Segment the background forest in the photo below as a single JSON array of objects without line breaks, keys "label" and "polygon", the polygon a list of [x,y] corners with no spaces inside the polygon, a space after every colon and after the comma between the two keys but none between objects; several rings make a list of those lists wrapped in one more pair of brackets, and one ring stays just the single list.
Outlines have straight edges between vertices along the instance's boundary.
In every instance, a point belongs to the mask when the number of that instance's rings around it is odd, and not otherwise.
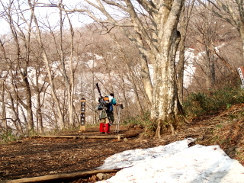
[{"label": "background forest", "polygon": [[[51,130],[78,127],[80,123],[80,100],[83,96],[87,100],[86,115],[87,124],[98,124],[97,100],[99,96],[94,84],[98,82],[104,95],[113,92],[118,102],[124,105],[121,116],[122,121],[147,114],[151,109],[151,102],[143,86],[144,72],[144,67],[141,63],[141,56],[142,52],[129,36],[122,31],[120,25],[112,26],[97,20],[91,23],[87,23],[84,17],[80,22],[73,21],[73,17],[84,16],[82,11],[67,9],[64,1],[51,2],[27,1],[1,1],[0,8],[0,19],[7,28],[0,36],[0,133],[2,134],[8,129],[14,134],[20,135],[32,132],[41,133]],[[243,96],[234,92],[240,88],[241,82],[236,68],[244,65],[243,58],[243,42],[242,35],[244,31],[243,4],[239,1],[217,1],[213,2],[188,0],[183,6],[177,29],[181,35],[181,41],[175,56],[175,62],[179,100],[188,115],[201,115],[203,111],[208,112],[211,106],[202,106],[210,100],[214,100],[215,94],[218,90],[223,100],[228,98],[228,95],[236,96],[235,102],[243,100]],[[126,18],[117,19],[129,35],[136,34],[131,27],[125,25],[130,21]],[[153,63],[148,59],[147,66],[152,78],[154,72]],[[143,24],[148,24],[149,15],[140,13]],[[41,12],[45,14],[33,14],[34,8]],[[213,107],[224,107],[213,102]],[[49,20],[51,16],[56,17],[54,21]],[[227,91],[233,92],[224,96]],[[50,14],[49,10],[57,13]]]}]

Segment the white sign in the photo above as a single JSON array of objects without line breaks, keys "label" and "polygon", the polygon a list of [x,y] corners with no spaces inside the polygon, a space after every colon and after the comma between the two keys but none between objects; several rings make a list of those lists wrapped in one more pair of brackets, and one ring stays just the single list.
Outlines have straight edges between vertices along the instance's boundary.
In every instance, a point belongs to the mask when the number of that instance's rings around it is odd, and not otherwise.
[{"label": "white sign", "polygon": [[239,66],[238,70],[242,83],[242,88],[244,88],[244,66],[240,67]]}]

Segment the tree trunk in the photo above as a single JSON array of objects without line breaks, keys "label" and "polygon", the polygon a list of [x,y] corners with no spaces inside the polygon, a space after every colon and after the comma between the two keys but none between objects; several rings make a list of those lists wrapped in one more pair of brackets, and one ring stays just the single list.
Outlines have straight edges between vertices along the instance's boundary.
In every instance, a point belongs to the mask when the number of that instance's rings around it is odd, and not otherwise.
[{"label": "tree trunk", "polygon": [[183,100],[183,96],[184,92],[183,94],[184,88],[184,74],[185,58],[184,54],[185,52],[185,40],[186,39],[182,38],[179,45],[179,61],[177,65],[177,77],[178,75],[177,79],[178,89],[179,100],[182,104]]},{"label": "tree trunk", "polygon": [[179,61],[177,65],[177,81],[179,100],[182,105],[184,98],[184,78],[185,60],[185,43],[187,35],[188,26],[189,26],[190,17],[192,13],[195,2],[195,0],[192,0],[189,6],[184,6],[182,12],[183,10],[183,14],[180,27],[181,27],[180,32],[181,39],[179,45]]},{"label": "tree trunk", "polygon": [[[60,37],[60,58],[62,69],[63,74],[65,82],[65,84],[68,94],[68,111],[69,125],[73,126],[74,125],[73,116],[73,87],[70,80],[73,80],[73,74],[72,76],[73,70],[72,62],[73,58],[73,32],[71,31],[72,38],[71,47],[71,54],[69,62],[70,67],[70,78],[68,77],[66,69],[65,58],[63,46],[63,15],[61,7],[60,8],[59,12],[60,16]],[[63,1],[61,0],[59,0],[59,5],[62,6]]]},{"label": "tree trunk", "polygon": [[171,57],[165,53],[161,53],[157,58],[157,69],[155,73],[155,78],[157,78],[157,80],[155,80],[155,86],[153,92],[153,103],[151,113],[151,118],[156,120],[158,124],[156,132],[156,136],[160,138],[161,130],[161,126],[164,125],[169,125],[171,128],[172,133],[174,133],[174,129],[175,123],[177,119],[177,115],[181,112],[182,112],[178,98],[177,88],[175,74],[175,64]]},{"label": "tree trunk", "polygon": [[143,107],[142,106],[141,101],[139,97],[139,95],[136,84],[135,83],[134,75],[131,73],[133,72],[129,66],[127,64],[129,71],[129,75],[128,73],[129,77],[127,78],[131,78],[131,81],[132,85],[136,98],[137,104],[139,107],[139,113],[142,114],[144,113]]},{"label": "tree trunk", "polygon": [[35,88],[36,86],[37,98],[37,108],[36,112],[37,124],[37,128],[38,126],[37,131],[41,133],[45,132],[44,131],[43,124],[42,112],[41,107],[41,90],[43,89],[39,89],[38,83],[39,77],[39,75],[41,74],[37,73],[37,67],[36,69],[36,84]]},{"label": "tree trunk", "polygon": [[242,63],[244,66],[244,21],[242,24],[241,22],[240,30],[240,34],[242,42]]},{"label": "tree trunk", "polygon": [[152,100],[153,91],[153,87],[150,75],[148,63],[147,62],[145,57],[143,60],[142,58],[141,64],[142,68],[141,71],[142,81],[144,86],[145,92],[147,96],[150,103],[152,103],[153,99]]},{"label": "tree trunk", "polygon": [[28,132],[34,131],[34,124],[33,117],[32,104],[31,97],[32,97],[31,93],[30,84],[28,80],[27,74],[27,68],[25,68],[26,70],[24,73],[22,73],[23,80],[25,84],[25,88],[26,92],[25,91],[26,97],[26,105],[24,106],[26,110],[27,114],[27,120]]},{"label": "tree trunk", "polygon": [[125,109],[126,110],[128,111],[124,114],[127,114],[129,116],[131,115],[131,111],[127,109],[129,109],[129,107],[128,96],[126,92],[127,89],[124,77],[126,76],[120,71],[119,70],[119,75],[122,81],[121,87],[121,91],[124,99]]},{"label": "tree trunk", "polygon": [[97,104],[95,94],[95,71],[94,73],[95,66],[94,68],[95,64],[94,66],[95,57],[93,58],[92,71],[92,95],[93,99],[92,102],[93,116],[93,124],[96,124],[96,109],[95,111]]},{"label": "tree trunk", "polygon": [[15,105],[13,97],[10,91],[8,91],[9,96],[10,100],[10,107],[14,115],[15,119],[14,121],[13,119],[14,125],[15,127],[20,134],[23,134],[23,130],[20,119],[19,114],[19,103],[17,99],[16,105]]},{"label": "tree trunk", "polygon": [[205,43],[206,59],[207,64],[206,65],[206,71],[207,75],[206,80],[206,85],[207,89],[210,89],[214,87],[215,83],[215,65],[214,60],[215,62],[214,55],[214,54],[212,50],[213,49],[212,46],[207,43]]},{"label": "tree trunk", "polygon": [[43,123],[43,121],[41,109],[41,104],[40,93],[38,90],[37,97],[37,124],[39,128],[39,132],[42,133],[44,132]]},{"label": "tree trunk", "polygon": [[3,126],[6,131],[7,129],[7,124],[6,114],[6,110],[5,106],[6,108],[5,103],[5,83],[6,82],[2,81],[2,98],[1,96],[2,100],[2,116]]},{"label": "tree trunk", "polygon": [[179,102],[176,78],[175,57],[178,46],[180,39],[180,34],[177,30],[177,26],[179,21],[179,18],[183,4],[184,0],[180,1],[167,1],[168,4],[171,9],[169,13],[168,9],[164,9],[161,20],[159,36],[161,36],[159,47],[159,52],[156,57],[154,69],[154,75],[153,79],[154,81],[153,96],[153,100],[151,114],[151,118],[155,120],[158,124],[156,132],[156,136],[160,139],[161,129],[162,125],[169,125],[173,134],[175,129],[177,119],[177,115],[183,112],[181,105]]}]

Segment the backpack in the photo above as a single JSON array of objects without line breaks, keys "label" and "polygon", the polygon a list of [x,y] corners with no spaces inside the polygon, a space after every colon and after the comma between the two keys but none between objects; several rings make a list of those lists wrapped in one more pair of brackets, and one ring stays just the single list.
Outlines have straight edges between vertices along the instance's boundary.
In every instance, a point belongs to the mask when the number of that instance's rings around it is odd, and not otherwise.
[{"label": "backpack", "polygon": [[109,98],[110,97],[107,96],[99,98],[99,102],[97,110],[98,109],[99,110],[103,110],[105,106],[106,107],[107,107],[109,103]]}]

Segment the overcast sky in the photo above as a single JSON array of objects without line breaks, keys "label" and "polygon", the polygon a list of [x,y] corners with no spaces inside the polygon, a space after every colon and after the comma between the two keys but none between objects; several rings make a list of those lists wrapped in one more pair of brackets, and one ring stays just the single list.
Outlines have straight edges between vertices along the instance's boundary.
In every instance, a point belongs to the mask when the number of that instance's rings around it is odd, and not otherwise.
[{"label": "overcast sky", "polygon": [[[54,26],[58,24],[59,20],[59,13],[57,8],[53,7],[52,8],[48,7],[40,7],[35,10],[39,21],[43,23],[47,23],[47,19],[51,24],[53,26]],[[80,13],[75,13],[71,15],[70,16],[72,21],[73,27],[80,27],[84,26],[84,24],[90,23],[93,21]],[[9,26],[7,22],[5,21],[3,17],[0,17],[0,35],[5,34],[9,32]],[[67,0],[63,0],[63,3],[70,9],[71,9],[81,4],[82,0],[71,0],[73,1]],[[50,4],[49,0],[39,0],[39,3]],[[21,9],[26,9],[29,7],[25,5],[23,5]],[[8,3],[8,0],[2,0],[3,3]],[[2,12],[2,7],[0,4],[0,12]],[[59,1],[51,1],[54,2],[54,3]],[[23,0],[26,2],[27,4],[27,0]],[[28,18],[28,15],[25,17]]]}]

